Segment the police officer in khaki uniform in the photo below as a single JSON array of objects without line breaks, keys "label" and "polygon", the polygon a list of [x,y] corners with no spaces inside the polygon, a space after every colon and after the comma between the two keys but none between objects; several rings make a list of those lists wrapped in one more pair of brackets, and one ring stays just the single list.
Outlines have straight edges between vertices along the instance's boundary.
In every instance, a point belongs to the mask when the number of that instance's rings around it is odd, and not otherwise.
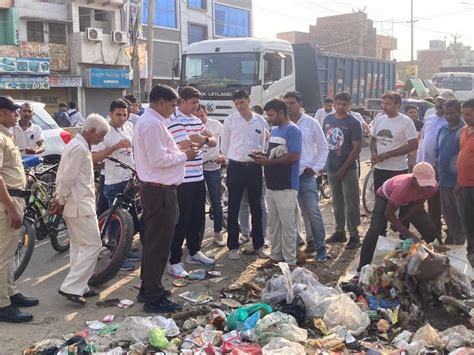
[{"label": "police officer in khaki uniform", "polygon": [[12,262],[19,240],[19,234],[22,223],[25,204],[25,195],[26,179],[19,150],[15,145],[12,134],[9,129],[15,126],[19,115],[17,111],[21,106],[15,104],[11,98],[0,96],[0,321],[17,323],[31,321],[33,316],[20,310],[16,307],[28,307],[35,306],[40,302],[36,299],[25,297],[16,290],[13,274]]}]

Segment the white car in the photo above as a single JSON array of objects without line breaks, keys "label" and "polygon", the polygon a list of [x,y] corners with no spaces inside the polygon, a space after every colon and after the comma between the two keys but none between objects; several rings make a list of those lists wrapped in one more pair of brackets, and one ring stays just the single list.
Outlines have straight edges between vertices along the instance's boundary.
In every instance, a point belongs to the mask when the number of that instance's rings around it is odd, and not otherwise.
[{"label": "white car", "polygon": [[60,157],[65,146],[71,139],[71,134],[60,127],[47,111],[44,108],[46,104],[32,101],[26,101],[15,100],[15,104],[21,105],[26,102],[33,106],[34,115],[32,119],[32,122],[38,125],[42,129],[45,142],[45,151],[40,155],[46,158],[51,158],[56,159]]}]

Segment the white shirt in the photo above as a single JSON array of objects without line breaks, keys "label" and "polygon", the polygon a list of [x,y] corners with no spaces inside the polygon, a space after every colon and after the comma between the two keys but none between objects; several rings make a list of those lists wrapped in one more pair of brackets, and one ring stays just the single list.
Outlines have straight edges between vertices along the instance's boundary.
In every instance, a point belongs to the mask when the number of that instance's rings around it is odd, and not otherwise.
[{"label": "white shirt", "polygon": [[319,122],[320,126],[323,127],[325,118],[329,114],[333,114],[336,112],[333,108],[331,112],[326,112],[324,108],[321,108],[315,113],[314,118],[315,120]]},{"label": "white shirt", "polygon": [[424,120],[425,120],[432,115],[436,114],[436,108],[434,107],[429,108],[425,113],[424,118]]},{"label": "white shirt", "polygon": [[152,182],[167,185],[178,185],[182,183],[185,171],[185,164],[187,157],[185,153],[180,151],[171,134],[166,127],[166,119],[153,109],[148,107],[139,119],[135,128],[133,137],[136,168],[139,178],[145,182]]},{"label": "white shirt", "polygon": [[[99,152],[111,147],[124,139],[126,139],[132,142],[133,136],[133,124],[127,120],[121,128],[116,128],[110,125],[110,130],[104,138],[103,142],[92,147],[92,152]],[[120,183],[129,180],[131,176],[131,171],[127,169],[123,169],[115,163],[105,158],[104,165],[105,184],[110,185]],[[131,148],[121,148],[113,152],[111,156],[133,167],[135,165]]]},{"label": "white shirt", "polygon": [[347,113],[359,121],[361,125],[363,131],[364,133],[364,124],[366,124],[366,123],[361,114],[357,112],[351,111],[350,111]]},{"label": "white shirt", "polygon": [[417,153],[417,162],[426,162],[434,166],[436,163],[436,152],[437,140],[440,129],[448,124],[445,116],[440,117],[435,113],[427,118],[424,122],[423,127],[421,131],[421,141]]},{"label": "white shirt", "polygon": [[207,129],[211,132],[218,143],[216,147],[211,147],[203,146],[203,159],[204,163],[203,166],[205,171],[214,171],[219,169],[220,165],[215,162],[218,157],[220,153],[220,140],[222,133],[223,127],[222,123],[214,119],[208,118],[204,126]]},{"label": "white shirt", "polygon": [[95,197],[95,190],[93,166],[92,158],[89,145],[81,134],[77,134],[64,149],[58,169],[56,180],[56,195],[60,203],[64,205],[63,215],[66,217],[82,217],[96,214]]},{"label": "white shirt", "polygon": [[22,129],[19,124],[18,124],[12,128],[13,133],[15,142],[23,155],[26,148],[36,148],[39,141],[45,141],[42,133],[42,129],[37,125],[31,122],[30,126],[25,130]]},{"label": "white shirt", "polygon": [[133,126],[135,126],[137,122],[140,117],[139,115],[132,113],[130,113],[129,116],[128,121],[132,123]]},{"label": "white shirt", "polygon": [[69,116],[71,123],[72,127],[81,126],[84,124],[85,120],[83,116],[80,112],[75,109],[69,109],[67,112]]},{"label": "white shirt", "polygon": [[265,147],[265,141],[266,131],[268,128],[268,124],[262,116],[252,112],[252,117],[248,122],[241,116],[239,112],[235,112],[226,118],[223,125],[221,144],[221,151],[227,159],[242,162],[254,162],[248,155],[252,153],[255,150],[263,151]]},{"label": "white shirt", "polygon": [[[390,118],[385,114],[379,116],[375,122],[373,130],[373,135],[376,139],[377,154],[381,154],[387,152],[397,149],[407,144],[409,140],[417,139],[418,135],[413,121],[406,115],[400,113],[395,118]],[[395,156],[375,165],[376,168],[384,170],[396,171],[400,171],[408,169],[407,154]]]},{"label": "white shirt", "polygon": [[302,113],[299,119],[296,123],[300,129],[302,134],[302,148],[300,157],[299,176],[304,173],[305,168],[311,168],[316,172],[317,172],[323,169],[326,163],[327,157],[329,152],[327,140],[320,125],[317,121],[306,114]]}]

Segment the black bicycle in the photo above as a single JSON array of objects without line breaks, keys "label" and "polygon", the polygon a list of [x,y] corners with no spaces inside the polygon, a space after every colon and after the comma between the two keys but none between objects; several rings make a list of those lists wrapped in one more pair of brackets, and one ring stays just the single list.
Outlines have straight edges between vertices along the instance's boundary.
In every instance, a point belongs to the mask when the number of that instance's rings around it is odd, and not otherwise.
[{"label": "black bicycle", "polygon": [[136,170],[127,164],[119,160],[112,157],[105,157],[124,169],[130,170],[132,174],[123,193],[117,194],[111,207],[100,215],[98,219],[102,247],[94,273],[89,281],[90,285],[95,286],[103,284],[111,280],[117,274],[130,251],[135,233],[141,232],[141,226],[140,222],[142,211],[141,201],[139,191],[140,183],[137,176]]},{"label": "black bicycle", "polygon": [[329,201],[332,197],[332,193],[328,178],[327,172],[323,171],[320,175],[317,176],[317,183],[319,188],[320,194],[320,200],[324,199]]},{"label": "black bicycle", "polygon": [[27,169],[26,205],[24,216],[23,224],[20,230],[19,243],[16,250],[14,258],[14,276],[15,280],[19,278],[25,270],[32,256],[36,240],[41,240],[49,238],[52,246],[55,250],[62,253],[69,250],[69,236],[66,224],[64,218],[60,215],[51,215],[48,211],[50,207],[54,190],[54,183],[49,183],[42,181],[43,174],[56,174],[57,165],[54,164],[47,167],[37,168],[39,167]]}]

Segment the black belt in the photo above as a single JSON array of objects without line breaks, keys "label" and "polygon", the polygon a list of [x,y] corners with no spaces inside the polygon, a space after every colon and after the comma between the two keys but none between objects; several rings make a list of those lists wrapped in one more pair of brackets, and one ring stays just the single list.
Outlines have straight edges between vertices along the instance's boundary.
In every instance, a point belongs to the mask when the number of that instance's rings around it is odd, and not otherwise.
[{"label": "black belt", "polygon": [[23,198],[27,196],[27,192],[23,190],[15,189],[8,189],[8,192],[11,197],[18,197]]},{"label": "black belt", "polygon": [[144,182],[142,183],[149,186],[156,187],[166,189],[176,189],[177,187],[177,185],[166,185],[158,183],[150,182]]},{"label": "black belt", "polygon": [[242,162],[233,160],[229,160],[229,163],[232,163],[237,165],[249,167],[259,166],[261,165],[259,165],[254,162]]}]

